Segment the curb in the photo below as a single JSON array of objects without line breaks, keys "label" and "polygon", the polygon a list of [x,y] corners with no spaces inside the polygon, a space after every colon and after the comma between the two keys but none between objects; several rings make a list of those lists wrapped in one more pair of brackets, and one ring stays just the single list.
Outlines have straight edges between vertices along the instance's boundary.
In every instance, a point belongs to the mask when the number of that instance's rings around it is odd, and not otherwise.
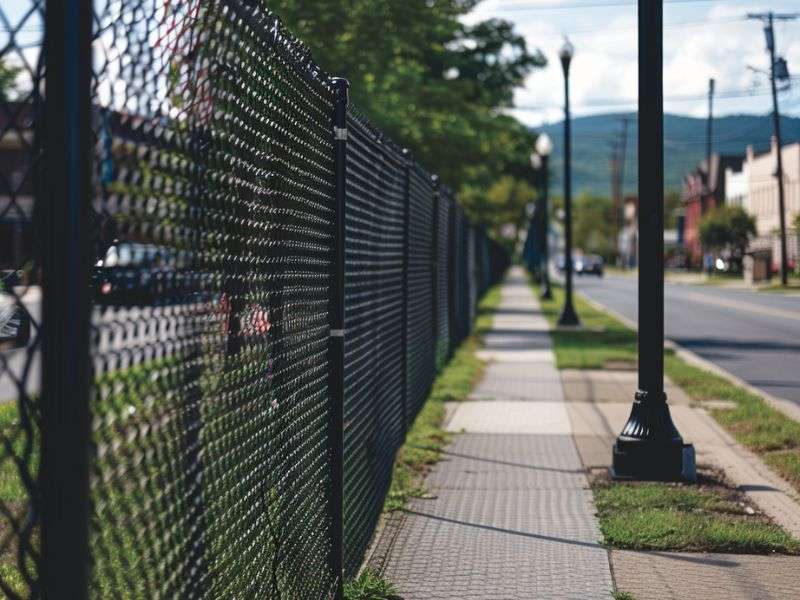
[{"label": "curb", "polygon": [[[737,386],[763,399],[768,405],[777,410],[787,417],[800,423],[800,406],[787,400],[775,397],[755,387],[732,373],[705,359],[670,339],[665,339],[665,347],[673,350],[676,355],[688,363],[717,375]],[[635,331],[638,331],[638,324],[614,310],[599,303],[584,294],[580,294],[582,299],[594,308],[607,313]]]}]

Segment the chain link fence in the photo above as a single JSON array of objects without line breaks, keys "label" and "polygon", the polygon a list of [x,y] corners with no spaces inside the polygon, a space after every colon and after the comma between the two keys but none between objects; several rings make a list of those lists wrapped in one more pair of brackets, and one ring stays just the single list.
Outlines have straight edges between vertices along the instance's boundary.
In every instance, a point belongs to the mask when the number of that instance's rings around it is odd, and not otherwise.
[{"label": "chain link fence", "polygon": [[429,391],[436,374],[470,329],[479,297],[507,268],[508,255],[465,217],[450,191],[350,105],[342,127],[334,119],[347,97],[262,2],[241,0],[62,0],[0,3],[3,43],[0,50],[0,256],[3,272],[0,308],[0,588],[8,598],[265,598],[305,600],[338,596],[342,579],[356,574],[383,506],[395,454]]}]

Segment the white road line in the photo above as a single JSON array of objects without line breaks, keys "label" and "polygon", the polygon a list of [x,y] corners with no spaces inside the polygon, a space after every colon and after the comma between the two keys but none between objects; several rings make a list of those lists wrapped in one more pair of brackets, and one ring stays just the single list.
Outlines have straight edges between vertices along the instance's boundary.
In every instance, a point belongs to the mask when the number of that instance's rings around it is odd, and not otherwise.
[{"label": "white road line", "polygon": [[770,307],[724,298],[717,296],[708,296],[696,293],[686,293],[682,296],[698,302],[716,306],[720,306],[751,313],[759,315],[777,317],[800,321],[800,311],[791,311]]}]

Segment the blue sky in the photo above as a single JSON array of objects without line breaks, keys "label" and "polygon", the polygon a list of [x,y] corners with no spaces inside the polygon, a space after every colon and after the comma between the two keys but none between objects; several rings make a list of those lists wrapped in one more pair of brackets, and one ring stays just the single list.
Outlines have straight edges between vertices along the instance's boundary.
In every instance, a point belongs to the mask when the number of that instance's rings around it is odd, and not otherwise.
[{"label": "blue sky", "polygon": [[[562,119],[563,85],[557,52],[563,41],[562,33],[568,35],[576,50],[570,77],[574,115],[634,111],[637,88],[636,3],[632,0],[484,0],[465,21],[470,22],[495,17],[512,21],[531,47],[540,48],[549,60],[548,67],[533,73],[515,96],[515,104],[532,110],[515,109],[513,114],[531,126]],[[703,116],[707,113],[706,95],[709,77],[715,77],[718,96],[715,102],[715,113],[719,115],[744,113],[765,114],[771,110],[767,78],[747,68],[767,69],[768,64],[762,24],[744,19],[747,12],[800,12],[800,0],[772,0],[768,2],[732,0],[664,0],[664,78],[666,112]],[[800,24],[799,20],[776,24],[777,51],[787,59],[791,76],[800,76]],[[787,114],[800,115],[800,81],[798,77],[791,89],[781,93],[781,111]],[[616,6],[595,6],[606,3]]]}]

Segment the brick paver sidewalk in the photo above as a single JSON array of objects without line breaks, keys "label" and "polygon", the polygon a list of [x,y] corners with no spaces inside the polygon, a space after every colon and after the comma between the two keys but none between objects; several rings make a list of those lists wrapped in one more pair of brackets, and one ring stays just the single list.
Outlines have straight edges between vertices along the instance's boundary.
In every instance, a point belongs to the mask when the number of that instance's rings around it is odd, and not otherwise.
[{"label": "brick paver sidewalk", "polygon": [[502,301],[491,331],[485,338],[484,357],[491,361],[486,376],[468,401],[452,407],[448,428],[460,433],[446,450],[445,459],[434,468],[427,481],[433,499],[414,499],[406,513],[390,522],[382,534],[372,564],[397,586],[404,600],[471,599],[479,600],[588,599],[609,598],[612,586],[607,550],[598,545],[599,536],[590,489],[573,439],[559,374],[555,368],[548,327],[521,269],[513,269],[502,287]]}]

